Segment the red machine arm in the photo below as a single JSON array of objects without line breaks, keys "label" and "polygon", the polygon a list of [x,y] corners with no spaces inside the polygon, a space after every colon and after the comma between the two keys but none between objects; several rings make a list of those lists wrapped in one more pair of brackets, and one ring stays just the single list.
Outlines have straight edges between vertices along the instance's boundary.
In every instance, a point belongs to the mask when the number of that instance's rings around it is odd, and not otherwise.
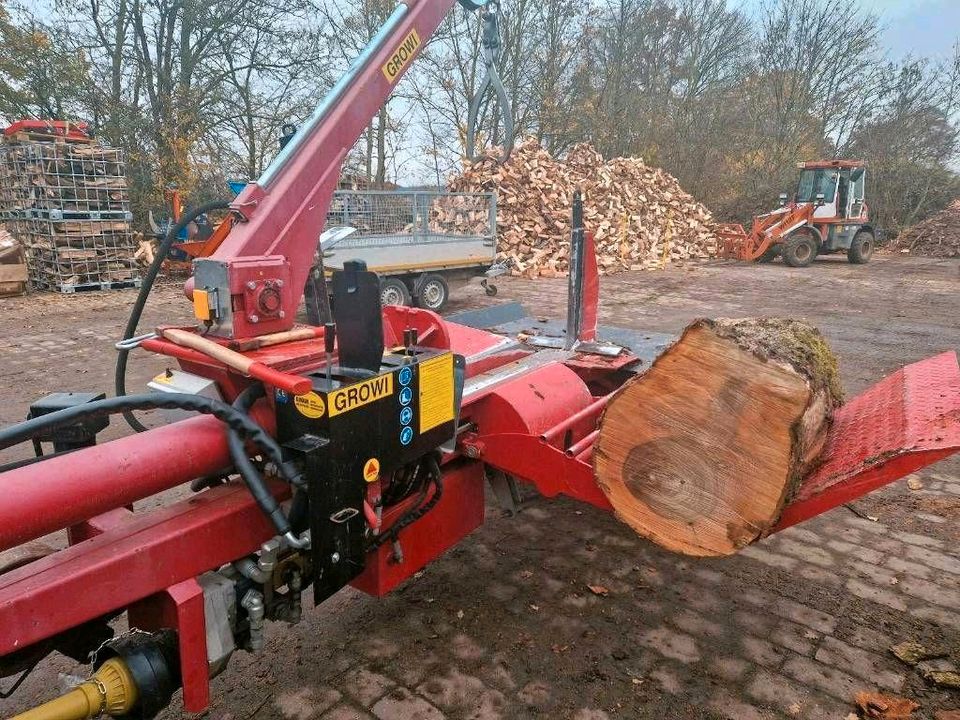
[{"label": "red machine arm", "polygon": [[257,181],[249,183],[231,206],[240,218],[213,257],[195,261],[195,288],[202,294],[194,298],[202,319],[210,321],[213,336],[248,337],[285,330],[292,326],[301,291],[308,274],[344,158],[457,0],[409,0],[399,5],[344,78],[330,92]]}]

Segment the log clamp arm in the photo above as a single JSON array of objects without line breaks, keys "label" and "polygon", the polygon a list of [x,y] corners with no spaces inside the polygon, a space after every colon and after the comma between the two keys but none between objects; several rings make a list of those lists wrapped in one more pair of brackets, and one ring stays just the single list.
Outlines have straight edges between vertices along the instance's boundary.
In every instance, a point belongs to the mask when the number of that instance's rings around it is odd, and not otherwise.
[{"label": "log clamp arm", "polygon": [[509,158],[512,151],[514,138],[514,123],[510,101],[496,65],[497,57],[502,46],[500,37],[498,19],[500,8],[498,0],[494,0],[481,8],[482,32],[482,50],[485,74],[469,106],[466,145],[466,156],[473,161],[479,159],[475,154],[476,131],[481,107],[488,90],[492,90],[503,113],[504,129],[504,149],[499,161],[506,162]]}]

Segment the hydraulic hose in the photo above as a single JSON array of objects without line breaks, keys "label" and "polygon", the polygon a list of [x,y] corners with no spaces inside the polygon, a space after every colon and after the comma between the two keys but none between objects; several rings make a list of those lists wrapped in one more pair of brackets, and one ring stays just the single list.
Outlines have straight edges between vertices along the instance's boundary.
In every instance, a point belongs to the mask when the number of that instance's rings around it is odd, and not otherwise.
[{"label": "hydraulic hose", "polygon": [[226,424],[243,438],[256,444],[277,467],[284,480],[296,486],[301,480],[283,462],[282,453],[278,444],[262,427],[246,415],[228,404],[202,396],[178,393],[149,393],[137,395],[109,398],[39,416],[10,427],[0,430],[0,451],[61,426],[72,424],[86,417],[121,413],[125,411],[161,408],[168,409],[180,409],[212,415]]},{"label": "hydraulic hose", "polygon": [[[168,255],[180,232],[199,216],[211,211],[229,208],[230,200],[220,199],[199,206],[185,212],[177,223],[170,228],[161,243],[153,261],[145,273],[138,295],[130,314],[122,339],[126,341],[135,335],[147,300],[164,260]],[[129,350],[121,349],[118,354],[115,372],[115,395],[119,397],[127,395],[125,386],[127,365]],[[131,428],[137,432],[141,432],[147,429],[133,414],[131,410],[125,410],[122,414]]]},{"label": "hydraulic hose", "polygon": [[426,459],[427,468],[434,491],[432,496],[426,503],[422,502],[429,490],[429,485],[425,486],[420,499],[417,504],[403,515],[388,528],[384,530],[369,543],[368,550],[374,549],[389,541],[392,542],[397,540],[401,530],[420,519],[440,502],[443,493],[442,474],[436,456],[432,455]]},{"label": "hydraulic hose", "polygon": [[[231,426],[228,437],[228,448],[235,467],[260,508],[271,521],[279,534],[284,536],[291,532],[291,525],[279,504],[267,488],[261,475],[248,456],[243,437]],[[249,386],[239,394],[233,404],[234,409],[246,416],[256,401],[265,396],[264,387],[258,383]]]}]

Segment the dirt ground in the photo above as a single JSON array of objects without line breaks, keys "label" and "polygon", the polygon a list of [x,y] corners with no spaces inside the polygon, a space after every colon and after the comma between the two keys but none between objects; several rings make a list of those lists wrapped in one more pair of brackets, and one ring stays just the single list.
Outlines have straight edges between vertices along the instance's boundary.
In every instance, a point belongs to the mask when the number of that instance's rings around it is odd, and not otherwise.
[{"label": "dirt ground", "polygon": [[[270,625],[266,652],[257,658],[240,652],[213,685],[212,718],[346,719],[551,718],[598,720],[605,718],[824,718],[845,720],[858,690],[877,689],[914,698],[921,706],[916,718],[933,718],[936,711],[960,708],[960,691],[938,690],[888,653],[890,644],[913,639],[945,648],[944,667],[960,661],[960,460],[950,459],[918,473],[918,490],[902,482],[769,539],[730,559],[698,561],[674,556],[643,542],[609,515],[569,501],[549,501],[530,495],[518,517],[507,518],[488,501],[486,525],[386,599],[376,600],[347,589],[320,607],[307,609],[295,628]],[[960,345],[960,262],[879,256],[867,267],[827,258],[802,271],[783,266],[713,263],[602,279],[601,323],[676,334],[694,317],[776,315],[806,318],[821,328],[840,357],[845,389],[853,395],[902,365]],[[112,390],[113,343],[122,330],[133,292],[72,296],[45,294],[0,301],[1,423],[22,420],[31,401],[55,390]],[[494,300],[467,288],[451,303],[450,311],[519,299],[538,315],[561,316],[565,300],[565,281],[504,278]],[[4,717],[54,693],[84,669],[62,658],[50,658],[0,710]],[[188,317],[189,308],[173,283],[158,289],[142,325]],[[140,353],[132,362],[128,388],[137,389],[164,366],[163,361]],[[0,461],[24,457],[28,447],[0,453]],[[115,419],[104,438],[124,434],[122,423]],[[183,714],[177,698],[163,718],[178,718]],[[607,596],[594,595],[586,585],[606,586]]]}]

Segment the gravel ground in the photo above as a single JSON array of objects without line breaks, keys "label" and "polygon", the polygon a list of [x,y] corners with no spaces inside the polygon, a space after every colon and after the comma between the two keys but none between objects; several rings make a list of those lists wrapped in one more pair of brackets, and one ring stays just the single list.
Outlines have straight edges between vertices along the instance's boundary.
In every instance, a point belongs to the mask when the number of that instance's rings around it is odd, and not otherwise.
[{"label": "gravel ground", "polygon": [[[389,597],[379,601],[348,589],[318,608],[309,608],[296,628],[270,625],[266,652],[257,657],[240,653],[214,683],[210,717],[314,719],[567,718],[598,720],[605,718],[847,718],[855,691],[876,688],[913,698],[921,704],[918,719],[960,707],[960,692],[935,689],[888,653],[889,645],[912,638],[946,647],[948,664],[960,661],[960,461],[951,458],[917,474],[922,487],[911,491],[903,481],[845,507],[768,539],[733,558],[698,561],[674,556],[642,541],[608,515],[568,500],[549,501],[530,495],[518,517],[506,518],[490,503],[484,526]],[[821,328],[840,357],[845,389],[853,395],[902,365],[960,345],[960,288],[957,261],[879,257],[866,267],[827,258],[806,269],[724,262],[603,278],[601,323],[675,333],[697,316],[786,315],[805,318]],[[134,293],[120,291],[72,296],[45,294],[0,301],[4,321],[0,327],[4,424],[22,419],[31,400],[60,389],[111,391],[114,341],[120,333]],[[465,288],[450,306],[451,311],[518,299],[540,315],[559,316],[564,306],[565,281],[503,278],[495,300]],[[56,656],[45,662],[12,699],[0,702],[4,717],[50,695],[84,669]],[[189,309],[174,283],[158,288],[143,325],[189,317]],[[137,388],[165,366],[161,359],[140,354],[132,361],[129,388]],[[590,593],[588,583],[608,587],[607,597]],[[26,448],[0,453],[5,460],[25,456]],[[182,717],[178,699],[162,717]],[[104,438],[125,434],[116,419]]]}]

